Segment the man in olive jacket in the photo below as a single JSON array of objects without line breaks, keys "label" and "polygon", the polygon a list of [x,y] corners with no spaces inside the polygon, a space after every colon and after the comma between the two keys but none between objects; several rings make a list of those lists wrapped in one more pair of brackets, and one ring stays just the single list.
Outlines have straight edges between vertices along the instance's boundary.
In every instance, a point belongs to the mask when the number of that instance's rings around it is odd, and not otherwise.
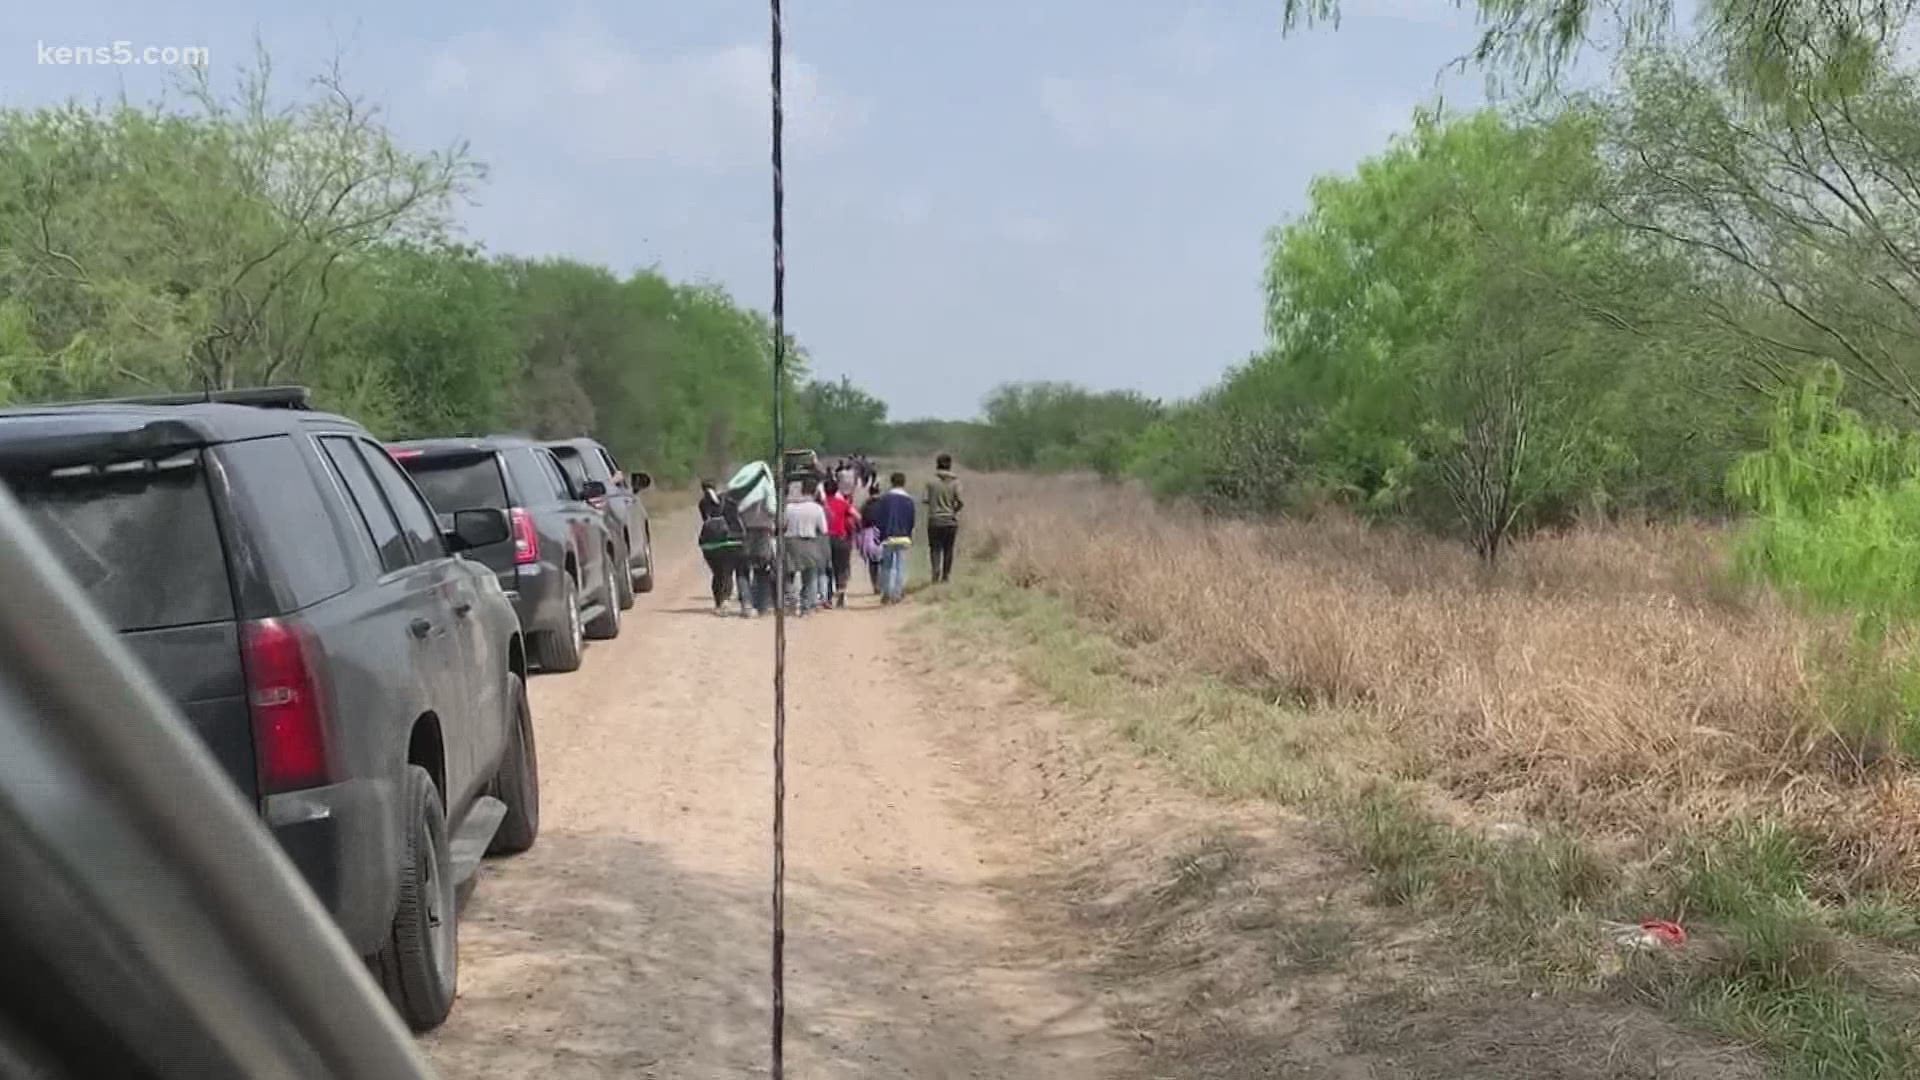
[{"label": "man in olive jacket", "polygon": [[959,517],[964,505],[959,481],[952,471],[952,457],[943,453],[937,456],[935,477],[928,482],[924,501],[928,509],[928,536],[933,582],[944,582],[950,579],[959,524]]}]

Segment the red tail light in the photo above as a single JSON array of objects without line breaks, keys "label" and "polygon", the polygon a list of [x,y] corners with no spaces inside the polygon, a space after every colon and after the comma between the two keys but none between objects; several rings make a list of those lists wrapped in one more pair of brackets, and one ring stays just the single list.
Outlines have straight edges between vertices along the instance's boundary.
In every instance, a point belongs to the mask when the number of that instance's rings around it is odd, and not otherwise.
[{"label": "red tail light", "polygon": [[514,545],[515,549],[514,560],[516,564],[528,564],[536,562],[539,557],[539,548],[538,537],[529,513],[525,508],[516,507],[509,510]]},{"label": "red tail light", "polygon": [[598,496],[587,499],[587,503],[596,509],[601,510],[605,510],[608,505],[608,499],[604,496]]},{"label": "red tail light", "polygon": [[243,624],[243,655],[252,721],[257,770],[262,795],[318,786],[331,780],[325,730],[325,707],[319,677],[318,651],[307,631],[296,623],[278,619],[265,619]]}]

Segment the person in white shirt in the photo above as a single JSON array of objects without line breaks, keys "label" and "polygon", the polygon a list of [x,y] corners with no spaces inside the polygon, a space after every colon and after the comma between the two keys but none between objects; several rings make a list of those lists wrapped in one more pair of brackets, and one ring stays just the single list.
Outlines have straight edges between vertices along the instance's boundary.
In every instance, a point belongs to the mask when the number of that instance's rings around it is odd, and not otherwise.
[{"label": "person in white shirt", "polygon": [[825,551],[828,526],[825,510],[817,499],[818,485],[814,479],[802,480],[800,498],[787,504],[783,526],[789,582],[788,608],[799,616],[809,614],[816,608],[819,598],[818,576],[828,562]]}]

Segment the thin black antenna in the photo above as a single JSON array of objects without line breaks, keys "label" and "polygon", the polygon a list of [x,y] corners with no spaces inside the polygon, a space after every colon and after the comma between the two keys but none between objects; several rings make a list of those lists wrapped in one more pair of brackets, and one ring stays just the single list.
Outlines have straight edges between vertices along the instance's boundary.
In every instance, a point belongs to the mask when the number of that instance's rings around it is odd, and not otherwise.
[{"label": "thin black antenna", "polygon": [[786,589],[786,545],[783,527],[787,496],[785,459],[784,398],[786,347],[784,328],[784,189],[783,180],[782,21],[780,0],[769,0],[771,37],[770,59],[773,282],[772,305],[773,331],[773,424],[776,495],[774,608],[775,620],[773,771],[773,827],[770,1073],[772,1080],[784,1080],[784,1002],[785,739],[785,680],[786,638],[784,593]]}]

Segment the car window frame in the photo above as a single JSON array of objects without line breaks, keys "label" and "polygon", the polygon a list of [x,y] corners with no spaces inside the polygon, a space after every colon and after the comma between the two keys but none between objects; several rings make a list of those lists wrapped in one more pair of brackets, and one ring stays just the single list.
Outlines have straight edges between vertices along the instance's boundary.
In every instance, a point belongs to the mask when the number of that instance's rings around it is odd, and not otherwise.
[{"label": "car window frame", "polygon": [[[381,577],[402,572],[415,565],[410,542],[397,514],[387,502],[386,497],[370,468],[352,445],[359,437],[348,433],[330,433],[315,436],[322,460],[341,487],[343,494],[361,520],[363,538]],[[347,475],[345,467],[333,456],[332,443],[346,444],[348,456],[363,469],[382,510],[391,522],[407,559],[401,566],[389,566],[385,552],[374,534],[372,521],[367,517],[368,511]]]},{"label": "car window frame", "polygon": [[[413,565],[419,565],[451,557],[440,528],[438,515],[420,492],[407,471],[397,463],[385,449],[370,439],[355,437],[361,456],[390,507],[413,556]],[[404,521],[399,506],[393,505],[396,499],[411,499],[411,504],[422,513],[429,527],[430,551],[422,551]],[[390,475],[396,476],[400,487],[397,492],[387,484],[381,482],[380,473],[382,464]]]},{"label": "car window frame", "polygon": [[550,482],[558,482],[553,492],[560,501],[580,501],[583,495],[575,491],[570,477],[554,452],[544,447],[536,447],[534,451],[535,456],[545,468]]}]

